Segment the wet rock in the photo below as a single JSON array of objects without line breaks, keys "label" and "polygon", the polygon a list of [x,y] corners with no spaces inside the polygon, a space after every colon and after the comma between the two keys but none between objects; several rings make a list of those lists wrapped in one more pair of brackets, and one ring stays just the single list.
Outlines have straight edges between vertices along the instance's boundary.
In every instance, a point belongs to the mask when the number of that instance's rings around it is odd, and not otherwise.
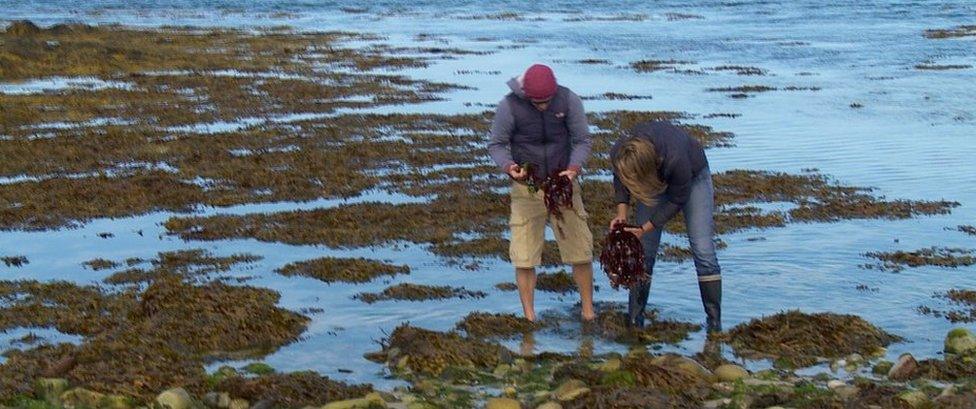
[{"label": "wet rock", "polygon": [[740,366],[732,364],[724,364],[714,369],[714,374],[720,382],[732,382],[749,376],[749,372]]},{"label": "wet rock", "polygon": [[711,371],[710,371],[695,360],[683,356],[672,354],[668,354],[653,358],[652,362],[658,365],[675,368],[684,372],[696,378],[707,381],[711,381],[714,377]]},{"label": "wet rock", "polygon": [[203,396],[203,403],[209,407],[214,408],[225,409],[229,407],[231,402],[231,399],[229,394],[225,392],[209,392]]},{"label": "wet rock", "polygon": [[42,29],[32,22],[28,20],[19,20],[11,23],[6,29],[6,34],[13,36],[26,36],[38,34],[42,32]]},{"label": "wet rock", "polygon": [[521,409],[521,403],[516,400],[508,398],[489,398],[486,403],[485,409]]},{"label": "wet rock", "polygon": [[156,404],[160,406],[163,409],[190,409],[193,405],[193,401],[187,391],[182,388],[174,388],[163,392],[158,395],[155,400]]},{"label": "wet rock", "polygon": [[896,400],[914,409],[925,408],[932,404],[926,393],[916,390],[914,391],[907,391],[900,394],[896,398]]},{"label": "wet rock", "polygon": [[67,390],[69,385],[67,379],[57,378],[40,378],[35,383],[35,397],[36,397],[52,405],[60,405],[60,396]]},{"label": "wet rock", "polygon": [[[61,405],[65,408],[70,409],[95,408],[105,395],[100,393],[91,391],[83,388],[74,388],[63,393],[60,397]],[[177,409],[186,409],[184,408],[174,408]]]},{"label": "wet rock", "polygon": [[887,376],[887,375],[895,363],[886,360],[882,360],[875,364],[872,369],[872,373],[876,375],[883,375]]},{"label": "wet rock", "polygon": [[897,381],[910,379],[919,369],[918,363],[912,355],[907,353],[901,355],[896,363],[892,366],[887,375],[889,379]]},{"label": "wet rock", "polygon": [[944,344],[945,353],[963,355],[968,355],[976,352],[976,336],[974,336],[972,332],[965,328],[955,328],[948,333]]},{"label": "wet rock", "polygon": [[552,397],[559,401],[570,401],[575,399],[590,392],[590,390],[584,382],[574,379],[570,379],[561,384],[557,389],[552,392]]}]

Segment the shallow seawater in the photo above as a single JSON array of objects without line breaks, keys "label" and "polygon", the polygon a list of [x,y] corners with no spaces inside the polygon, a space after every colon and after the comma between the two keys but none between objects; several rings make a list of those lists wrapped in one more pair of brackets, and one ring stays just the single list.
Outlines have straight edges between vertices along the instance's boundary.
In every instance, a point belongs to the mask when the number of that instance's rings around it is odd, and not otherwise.
[{"label": "shallow seawater", "polygon": [[[976,286],[976,268],[913,267],[897,273],[863,269],[865,251],[915,250],[929,245],[976,248],[975,238],[945,228],[976,223],[976,69],[916,70],[915,64],[976,64],[974,38],[932,40],[922,37],[923,30],[976,22],[976,4],[963,0],[934,3],[901,1],[829,3],[811,1],[671,2],[482,2],[410,1],[302,3],[266,0],[241,3],[225,0],[192,3],[160,0],[134,7],[123,1],[7,1],[4,19],[29,18],[42,25],[66,21],[111,22],[142,26],[191,24],[236,27],[290,25],[301,30],[338,30],[380,33],[393,45],[448,47],[495,52],[434,61],[430,67],[396,72],[420,78],[463,84],[475,88],[452,92],[447,100],[416,105],[381,107],[378,112],[481,112],[506,94],[505,81],[535,61],[552,64],[561,83],[583,96],[614,92],[653,97],[629,101],[587,100],[589,111],[624,109],[686,111],[699,116],[688,121],[735,133],[735,147],[709,150],[712,171],[740,168],[795,172],[814,167],[846,184],[871,187],[891,199],[955,200],[962,204],[950,214],[897,221],[867,220],[801,224],[723,235],[729,247],[718,254],[724,273],[724,319],[726,327],[785,309],[854,313],[908,340],[889,349],[892,355],[907,351],[924,358],[939,355],[950,322],[916,312],[935,292]],[[374,343],[402,321],[433,329],[448,329],[470,311],[520,312],[516,293],[497,291],[495,283],[514,280],[510,265],[500,260],[487,260],[475,272],[447,264],[416,243],[348,250],[243,240],[188,242],[166,235],[160,224],[173,214],[156,213],[137,217],[96,220],[74,230],[0,233],[0,255],[24,255],[31,261],[22,267],[0,267],[0,279],[60,279],[91,283],[109,273],[85,270],[80,263],[98,257],[119,260],[131,257],[151,258],[159,251],[202,247],[222,256],[246,251],[265,258],[232,273],[255,278],[248,283],[280,290],[284,308],[321,308],[301,341],[285,347],[264,360],[280,370],[314,369],[335,378],[386,384],[381,367],[360,357],[379,346]],[[412,274],[365,284],[328,284],[303,277],[283,277],[272,271],[286,263],[330,255],[373,258],[411,266]],[[667,318],[698,321],[703,317],[692,263],[658,263],[650,302]],[[363,304],[351,296],[401,282],[461,286],[490,293],[483,299]],[[402,202],[410,198],[374,192],[356,199],[246,205],[198,211],[202,214],[265,212],[333,206],[364,201]],[[535,337],[535,351],[620,350],[622,345],[541,334]],[[635,73],[627,64],[642,59],[688,61],[676,67],[683,72]],[[782,89],[739,99],[706,89],[762,84]],[[565,309],[575,302],[575,295],[537,294],[537,309]],[[625,302],[626,292],[612,290],[603,275],[598,273],[596,300]],[[725,65],[751,66],[769,71],[756,77],[708,69]],[[186,132],[220,132],[257,123],[203,124]],[[692,340],[667,348],[691,354],[702,349],[703,335],[696,334]],[[503,12],[518,13],[521,22],[469,18]],[[604,59],[612,64],[579,64],[580,59]],[[737,118],[702,117],[714,113],[742,114]],[[668,18],[668,13],[692,14],[701,18]],[[781,90],[790,87],[816,87],[820,90]],[[516,350],[522,347],[517,339],[506,344]],[[878,291],[857,290],[860,283]],[[681,236],[665,240],[684,244]]]}]

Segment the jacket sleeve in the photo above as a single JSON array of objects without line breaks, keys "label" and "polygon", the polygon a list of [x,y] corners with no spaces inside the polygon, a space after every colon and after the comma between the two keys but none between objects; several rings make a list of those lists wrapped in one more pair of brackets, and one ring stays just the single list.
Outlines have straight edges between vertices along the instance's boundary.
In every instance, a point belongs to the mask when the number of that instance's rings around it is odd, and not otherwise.
[{"label": "jacket sleeve", "polygon": [[515,163],[512,156],[510,139],[514,128],[514,117],[507,99],[503,99],[498,105],[490,130],[490,140],[488,146],[489,155],[502,172],[507,172],[509,166]]},{"label": "jacket sleeve", "polygon": [[575,168],[578,172],[586,162],[590,155],[592,147],[592,141],[586,115],[581,98],[573,92],[569,97],[569,103],[567,115],[567,124],[572,140],[572,150],[570,155],[569,168]]},{"label": "jacket sleeve", "polygon": [[668,202],[659,205],[650,219],[656,229],[662,229],[667,222],[685,205],[689,198],[692,179],[692,172],[690,160],[686,152],[671,152],[662,165],[662,175],[668,186],[666,190],[668,198]]}]

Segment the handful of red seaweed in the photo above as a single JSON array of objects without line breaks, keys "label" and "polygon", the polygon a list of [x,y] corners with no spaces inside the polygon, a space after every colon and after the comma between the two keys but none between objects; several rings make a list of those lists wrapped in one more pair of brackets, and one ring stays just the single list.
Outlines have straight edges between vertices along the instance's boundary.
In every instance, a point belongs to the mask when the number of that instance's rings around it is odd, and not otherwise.
[{"label": "handful of red seaweed", "polygon": [[618,223],[609,231],[600,259],[604,271],[607,275],[613,288],[617,289],[621,286],[631,288],[640,283],[648,281],[650,278],[645,269],[645,257],[641,241],[633,234],[624,230],[626,228],[633,228],[638,226],[632,226],[622,223]]},{"label": "handful of red seaweed", "polygon": [[[573,185],[572,181],[569,177],[559,175],[560,171],[556,171],[544,178],[537,176],[534,172],[535,164],[528,163],[522,166],[529,174],[525,182],[528,186],[530,192],[534,193],[539,190],[544,191],[544,203],[548,213],[553,216],[558,220],[562,220],[562,208],[573,208]],[[562,235],[562,227],[557,225],[558,232]]]}]

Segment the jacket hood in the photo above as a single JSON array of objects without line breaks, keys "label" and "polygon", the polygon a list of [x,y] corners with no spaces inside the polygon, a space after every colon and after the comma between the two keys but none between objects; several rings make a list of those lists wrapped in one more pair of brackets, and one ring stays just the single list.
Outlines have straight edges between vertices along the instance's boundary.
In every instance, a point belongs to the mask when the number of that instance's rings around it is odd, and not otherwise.
[{"label": "jacket hood", "polygon": [[524,91],[522,89],[522,77],[520,76],[510,78],[506,83],[511,90],[513,94],[519,97],[524,99],[525,97]]}]

